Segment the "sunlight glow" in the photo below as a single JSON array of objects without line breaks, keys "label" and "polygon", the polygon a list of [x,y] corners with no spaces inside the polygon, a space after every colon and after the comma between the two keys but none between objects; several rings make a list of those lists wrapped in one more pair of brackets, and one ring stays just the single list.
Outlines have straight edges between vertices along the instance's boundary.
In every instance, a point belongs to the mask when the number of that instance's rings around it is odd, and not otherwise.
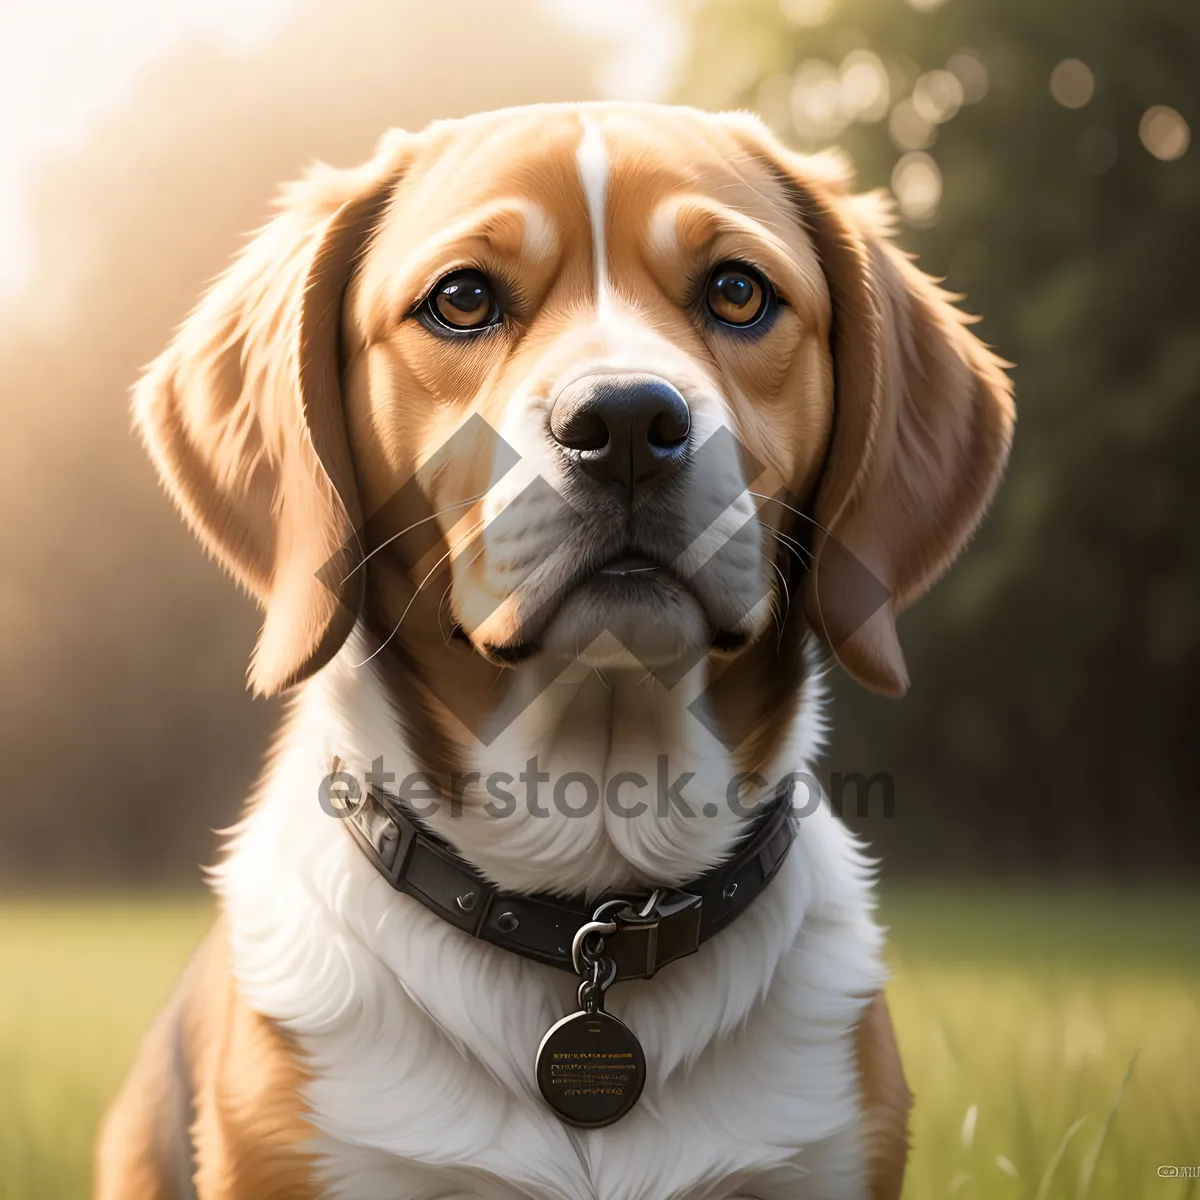
[{"label": "sunlight glow", "polygon": [[169,48],[197,34],[216,38],[236,50],[250,47],[274,28],[294,0],[208,0],[202,5],[190,0],[107,0],[102,6],[83,0],[47,0],[40,4],[12,6],[6,16],[4,37],[0,41],[0,109],[7,115],[0,143],[0,292],[16,290],[29,281],[35,251],[28,225],[26,190],[40,159],[84,136],[95,121],[127,100],[139,72]]},{"label": "sunlight glow", "polygon": [[[17,293],[33,283],[37,248],[30,228],[28,190],[41,162],[87,137],[96,122],[131,99],[140,74],[180,44],[196,38],[214,39],[234,53],[251,50],[274,33],[296,6],[295,0],[107,0],[101,6],[87,0],[49,0],[35,5],[11,6],[0,43],[0,110],[7,116],[0,144],[0,295]],[[603,94],[631,99],[662,99],[673,88],[686,45],[681,19],[661,0],[615,0],[600,6],[585,0],[537,0],[551,18],[556,17],[608,43],[611,50],[598,83]]]}]

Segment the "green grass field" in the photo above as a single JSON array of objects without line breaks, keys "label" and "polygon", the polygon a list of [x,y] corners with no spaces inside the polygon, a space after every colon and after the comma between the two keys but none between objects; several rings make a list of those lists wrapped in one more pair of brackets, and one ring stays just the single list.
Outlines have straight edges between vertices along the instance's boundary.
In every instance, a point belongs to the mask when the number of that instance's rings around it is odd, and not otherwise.
[{"label": "green grass field", "polygon": [[[917,1097],[906,1198],[920,1200],[950,1196],[1036,1200],[1176,1200],[1200,1196],[1200,1179],[1159,1177],[1159,1167],[1200,1166],[1200,894],[1053,893],[1043,890],[937,891],[925,889],[895,892],[884,901],[894,975],[890,997],[910,1083]],[[203,898],[140,898],[0,901],[0,1200],[66,1200],[87,1195],[91,1143],[98,1117],[131,1060],[137,1041],[211,917]]]}]

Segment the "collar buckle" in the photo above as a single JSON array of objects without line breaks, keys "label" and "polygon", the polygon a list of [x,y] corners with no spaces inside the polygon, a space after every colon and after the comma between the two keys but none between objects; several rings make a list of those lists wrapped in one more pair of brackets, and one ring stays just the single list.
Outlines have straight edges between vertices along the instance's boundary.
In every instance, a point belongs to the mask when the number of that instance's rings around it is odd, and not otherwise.
[{"label": "collar buckle", "polygon": [[658,889],[639,910],[632,901],[610,917],[617,927],[616,933],[605,937],[605,954],[614,961],[616,968],[615,982],[651,977],[667,963],[696,952],[699,948],[702,905],[701,896],[677,890]]}]

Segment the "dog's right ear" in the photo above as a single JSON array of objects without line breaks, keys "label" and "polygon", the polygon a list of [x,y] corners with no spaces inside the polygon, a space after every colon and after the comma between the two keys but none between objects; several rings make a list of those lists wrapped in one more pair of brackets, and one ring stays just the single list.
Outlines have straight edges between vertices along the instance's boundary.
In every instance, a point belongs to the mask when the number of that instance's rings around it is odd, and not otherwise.
[{"label": "dog's right ear", "polygon": [[134,421],[169,493],[204,546],[259,602],[266,614],[248,673],[254,692],[269,696],[311,675],[335,654],[356,621],[362,594],[356,532],[361,526],[360,505],[343,421],[339,346],[343,295],[411,153],[408,135],[393,132],[382,140],[374,157],[361,168],[344,172],[321,166],[284,194],[281,209],[211,289],[134,390]]}]

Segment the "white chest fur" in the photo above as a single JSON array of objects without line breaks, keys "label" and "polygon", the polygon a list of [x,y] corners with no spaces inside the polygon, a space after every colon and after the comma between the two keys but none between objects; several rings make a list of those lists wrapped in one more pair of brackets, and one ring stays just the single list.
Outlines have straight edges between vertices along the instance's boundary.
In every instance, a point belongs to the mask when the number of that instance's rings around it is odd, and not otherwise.
[{"label": "white chest fur", "polygon": [[[325,1194],[347,1200],[501,1200],[681,1200],[855,1198],[864,1196],[853,1028],[867,1000],[883,983],[879,932],[872,919],[870,870],[852,837],[824,805],[800,819],[798,837],[779,875],[745,915],[695,955],[670,965],[652,980],[614,987],[607,1007],[631,1025],[645,1048],[650,1076],[634,1112],[607,1129],[583,1132],[564,1127],[539,1097],[532,1072],[536,1048],[547,1027],[574,1007],[572,978],[466,936],[386,884],[318,803],[316,788],[336,755],[360,773],[378,755],[399,772],[410,759],[382,688],[372,673],[348,667],[361,656],[354,644],[307,686],[296,706],[257,805],[237,832],[215,880],[227,912],[235,974],[248,1004],[289,1029],[306,1055],[313,1078],[307,1093]],[[679,831],[664,837],[651,810],[643,832],[556,818],[503,830],[505,844],[524,845],[519,856],[484,852],[498,838],[497,826],[467,821],[451,832],[464,853],[476,845],[489,871],[507,886],[561,885],[561,865],[626,864],[626,878],[643,878],[668,852],[679,880],[702,870],[721,835],[718,822],[685,844]],[[782,769],[804,769],[819,725],[810,694]],[[610,774],[627,767],[619,746],[610,738],[597,769]],[[539,728],[535,713],[508,750],[522,753]],[[571,736],[559,729],[553,754],[571,756]]]}]

